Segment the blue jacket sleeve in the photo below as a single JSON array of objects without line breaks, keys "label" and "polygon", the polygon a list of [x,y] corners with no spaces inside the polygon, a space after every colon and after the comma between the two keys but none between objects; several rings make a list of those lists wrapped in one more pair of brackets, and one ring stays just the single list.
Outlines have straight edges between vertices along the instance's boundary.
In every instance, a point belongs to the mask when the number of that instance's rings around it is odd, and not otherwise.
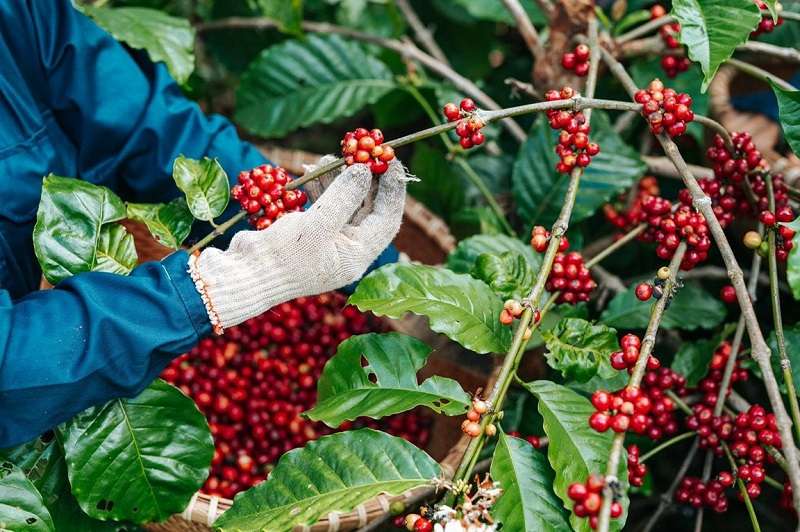
[{"label": "blue jacket sleeve", "polygon": [[138,267],[128,276],[100,273],[81,274],[65,281],[52,290],[36,292],[12,303],[6,291],[0,291],[0,448],[22,443],[67,420],[85,408],[118,397],[136,395],[154,379],[173,357],[190,349],[204,336],[211,332],[205,309],[186,270],[188,255],[184,252],[177,252],[161,262],[147,263]]},{"label": "blue jacket sleeve", "polygon": [[242,170],[264,163],[265,159],[252,144],[241,141],[233,125],[221,116],[206,116],[197,104],[184,97],[162,62],[153,65],[141,51],[130,53],[117,41],[88,18],[74,9],[69,0],[28,0],[28,8],[41,66],[47,86],[42,96],[62,128],[78,149],[78,177],[110,187],[131,201],[156,202],[175,198],[180,194],[171,177],[173,160],[181,154],[194,158],[217,157],[232,179]]}]

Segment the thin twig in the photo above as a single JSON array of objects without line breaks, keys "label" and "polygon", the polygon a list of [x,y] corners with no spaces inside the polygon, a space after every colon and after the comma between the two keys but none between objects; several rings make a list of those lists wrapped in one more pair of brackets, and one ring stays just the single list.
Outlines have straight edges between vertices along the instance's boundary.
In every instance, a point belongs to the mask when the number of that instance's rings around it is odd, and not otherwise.
[{"label": "thin twig", "polygon": [[698,449],[699,444],[696,438],[694,442],[687,454],[670,486],[668,490],[661,495],[659,504],[644,527],[642,532],[650,532],[656,524],[665,510],[670,507],[673,501],[673,497],[683,478],[686,474],[694,459]]},{"label": "thin twig", "polygon": [[421,21],[408,0],[395,0],[395,3],[405,17],[413,31],[417,39],[423,47],[429,54],[442,63],[449,66],[450,64],[446,56],[433,37],[432,31]]},{"label": "thin twig", "polygon": [[[500,105],[496,102],[469,79],[461,75],[449,66],[411,44],[394,39],[385,38],[344,27],[322,22],[303,21],[300,26],[306,31],[327,34],[336,34],[380,46],[417,61],[453,84],[456,88],[474,99],[487,109],[501,109]],[[278,27],[276,20],[263,17],[231,17],[197,24],[195,28],[200,33],[221,29],[273,29]],[[523,141],[527,136],[523,129],[513,120],[503,120],[503,124],[518,141]]]},{"label": "thin twig", "polygon": [[667,15],[651,20],[627,32],[622,34],[615,38],[616,45],[622,44],[644,36],[651,32],[675,21],[674,17],[670,15]]},{"label": "thin twig", "polygon": [[738,468],[727,444],[723,441],[721,445],[728,460],[733,473],[737,479],[737,485],[745,504],[747,510],[750,517],[754,532],[760,532],[760,526],[750,498],[744,483],[738,474]]},{"label": "thin twig", "polygon": [[[800,442],[800,407],[798,401],[792,373],[791,362],[787,354],[782,319],[780,296],[779,292],[778,269],[776,254],[776,227],[767,228],[767,235],[769,248],[768,261],[770,284],[770,292],[773,321],[773,325],[776,337],[781,369],[795,431]],[[766,181],[770,212],[775,212],[775,200],[772,176],[766,176]]]},{"label": "thin twig", "polygon": [[[722,228],[713,211],[710,199],[703,191],[689,169],[676,145],[668,136],[662,134],[657,137],[667,157],[673,161],[691,195],[695,208],[703,214],[726,266],[745,320],[746,328],[750,339],[751,355],[760,367],[763,380],[784,446],[784,453],[789,466],[788,474],[793,485],[800,486],[800,466],[791,428],[792,423],[783,404],[781,393],[770,363],[770,352],[765,340],[743,279],[742,271]],[[603,57],[610,69],[632,97],[638,88],[619,62],[603,48]],[[793,493],[794,508],[800,512],[800,488]]]},{"label": "thin twig", "polygon": [[778,77],[763,69],[751,64],[734,58],[729,58],[726,63],[736,68],[742,72],[762,81],[769,85],[771,82],[783,89],[789,91],[793,91],[798,90],[792,84]]},{"label": "thin twig", "polygon": [[689,431],[678,435],[670,439],[663,442],[646,453],[639,458],[639,463],[643,463],[665,449],[684,440],[695,436],[697,434],[693,431]]},{"label": "thin twig", "polygon": [[522,81],[512,77],[504,79],[504,84],[510,86],[512,91],[511,93],[512,97],[518,97],[519,93],[524,94],[537,101],[542,99],[541,93],[535,89],[535,88],[531,83]]},{"label": "thin twig", "polygon": [[[649,357],[655,344],[656,337],[665,309],[671,298],[671,293],[675,287],[677,273],[686,251],[687,245],[685,241],[681,241],[674,253],[669,265],[670,274],[665,283],[663,297],[656,301],[653,305],[649,322],[640,347],[640,353],[626,387],[634,388],[639,386],[646,370]],[[610,523],[610,512],[614,494],[612,488],[617,474],[625,437],[625,432],[615,434],[609,454],[605,475],[605,486],[603,492],[603,503],[599,513],[597,531],[602,532],[608,532]]]},{"label": "thin twig", "polygon": [[789,62],[800,63],[800,50],[795,48],[778,46],[758,41],[749,41],[736,47],[736,51],[741,52],[749,52],[757,54],[770,55]]},{"label": "thin twig", "polygon": [[511,14],[515,20],[517,28],[533,57],[542,57],[545,53],[540,38],[536,29],[522,6],[518,0],[503,0],[504,6]]}]

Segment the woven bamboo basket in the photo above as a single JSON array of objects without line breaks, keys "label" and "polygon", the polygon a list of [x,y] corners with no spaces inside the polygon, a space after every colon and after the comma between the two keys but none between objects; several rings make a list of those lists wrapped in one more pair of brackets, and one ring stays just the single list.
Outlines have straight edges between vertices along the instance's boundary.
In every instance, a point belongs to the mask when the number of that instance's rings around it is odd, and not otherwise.
[{"label": "woven bamboo basket", "polygon": [[[424,318],[410,315],[400,320],[386,320],[390,329],[420,338],[435,350],[421,377],[437,374],[457,379],[467,390],[485,386],[493,368],[486,363],[481,367],[475,367],[475,357],[469,358],[462,348],[445,337],[430,331]],[[398,250],[412,260],[428,264],[440,264],[455,247],[456,241],[443,221],[414,199],[408,196],[404,210],[404,222],[394,242]],[[312,526],[296,528],[311,532],[356,530],[387,517],[392,502],[401,501],[410,505],[430,492],[428,488],[421,488],[395,496],[382,495],[361,505],[349,513],[332,512]],[[162,532],[190,531],[194,532],[209,531],[216,518],[233,504],[231,500],[198,492],[193,496],[185,511],[162,523],[147,525],[148,530]],[[466,448],[469,438],[461,438],[460,419],[436,415],[431,431],[436,436],[426,450],[439,461],[445,475],[451,475]],[[295,174],[303,173],[303,165],[315,163],[319,158],[317,154],[262,145],[262,150],[268,158]],[[135,240],[137,251],[141,261],[158,260],[169,254],[170,250],[154,241],[141,223],[125,221]]]}]

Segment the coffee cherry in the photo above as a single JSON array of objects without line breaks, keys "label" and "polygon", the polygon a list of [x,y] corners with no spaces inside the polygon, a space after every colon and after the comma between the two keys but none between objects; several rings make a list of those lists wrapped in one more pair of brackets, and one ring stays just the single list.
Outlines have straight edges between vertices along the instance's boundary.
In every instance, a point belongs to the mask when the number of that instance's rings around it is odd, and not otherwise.
[{"label": "coffee cherry", "polygon": [[[575,304],[581,301],[588,301],[590,292],[597,286],[596,282],[592,279],[590,270],[586,267],[582,256],[576,252],[565,253],[561,251],[556,254],[552,267],[545,286],[548,291],[554,292],[559,291],[557,302]],[[562,239],[561,244],[567,243],[566,239]]]},{"label": "coffee cherry", "polygon": [[472,99],[468,98],[463,98],[460,103],[460,108],[465,112],[470,113],[476,111],[477,107],[475,103]]},{"label": "coffee cherry", "polygon": [[[585,483],[573,483],[568,486],[567,494],[570,499],[574,501],[573,512],[576,516],[589,518],[589,524],[591,528],[596,528],[599,512],[603,504],[603,489],[605,485],[605,479],[597,475],[590,475]],[[611,505],[611,517],[616,518],[622,515],[622,507],[618,502],[614,501]]]},{"label": "coffee cherry", "polygon": [[764,210],[759,214],[759,219],[764,225],[769,227],[774,226],[776,222],[776,218],[775,214],[768,210]]},{"label": "coffee cherry", "polygon": [[495,436],[497,432],[497,427],[492,423],[488,423],[490,424],[487,424],[484,430],[487,437],[491,437]]},{"label": "coffee cherry", "polygon": [[345,134],[340,144],[343,155],[347,166],[358,163],[367,165],[371,172],[375,175],[383,174],[388,168],[388,162],[394,159],[394,150],[389,146],[383,146],[384,136],[380,129],[373,129],[369,131],[364,128],[359,128]]},{"label": "coffee cherry", "polygon": [[590,50],[588,46],[584,44],[578,44],[572,52],[567,52],[562,55],[561,64],[565,69],[574,71],[577,76],[582,77],[588,73],[589,69],[589,64]]},{"label": "coffee cherry", "polygon": [[665,130],[671,137],[681,136],[686,130],[687,124],[695,118],[691,108],[691,98],[686,94],[678,93],[671,89],[665,87],[658,79],[651,81],[646,91],[638,91],[633,98],[642,105],[642,115],[647,119],[652,133],[658,134]]},{"label": "coffee cherry", "polygon": [[453,103],[448,103],[444,106],[443,111],[445,116],[449,122],[453,122],[458,120],[461,116],[461,112],[458,106]]},{"label": "coffee cherry", "polygon": [[755,231],[748,231],[743,238],[743,243],[748,249],[755,250],[761,245],[762,239],[761,235]]},{"label": "coffee cherry", "polygon": [[415,521],[414,526],[414,532],[433,532],[434,527],[433,522],[428,519],[424,517],[421,517]]},{"label": "coffee cherry", "polygon": [[727,304],[731,304],[736,302],[737,298],[735,288],[731,285],[726,285],[721,288],[720,293],[720,299]]},{"label": "coffee cherry", "polygon": [[461,101],[459,108],[453,103],[446,104],[443,109],[444,114],[449,122],[453,122],[457,121],[455,131],[459,139],[460,146],[465,150],[484,143],[486,138],[480,130],[486,125],[475,113],[477,107],[472,99],[466,98]]},{"label": "coffee cherry", "polygon": [[636,297],[641,301],[647,301],[651,297],[653,293],[653,289],[652,285],[642,282],[644,283],[640,283],[636,286],[635,293]]}]

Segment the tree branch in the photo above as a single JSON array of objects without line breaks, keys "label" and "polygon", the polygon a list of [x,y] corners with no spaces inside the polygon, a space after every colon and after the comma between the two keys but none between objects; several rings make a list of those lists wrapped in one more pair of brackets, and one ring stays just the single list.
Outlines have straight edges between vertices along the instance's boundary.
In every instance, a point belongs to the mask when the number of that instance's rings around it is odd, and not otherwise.
[{"label": "tree branch", "polygon": [[503,0],[504,6],[512,15],[516,22],[517,28],[533,57],[542,57],[545,53],[543,48],[537,31],[524,9],[518,0]]},{"label": "tree branch", "polygon": [[403,14],[413,31],[417,39],[428,53],[443,64],[450,66],[448,59],[433,37],[432,31],[426,27],[412,7],[408,0],[394,0],[397,6]]}]

